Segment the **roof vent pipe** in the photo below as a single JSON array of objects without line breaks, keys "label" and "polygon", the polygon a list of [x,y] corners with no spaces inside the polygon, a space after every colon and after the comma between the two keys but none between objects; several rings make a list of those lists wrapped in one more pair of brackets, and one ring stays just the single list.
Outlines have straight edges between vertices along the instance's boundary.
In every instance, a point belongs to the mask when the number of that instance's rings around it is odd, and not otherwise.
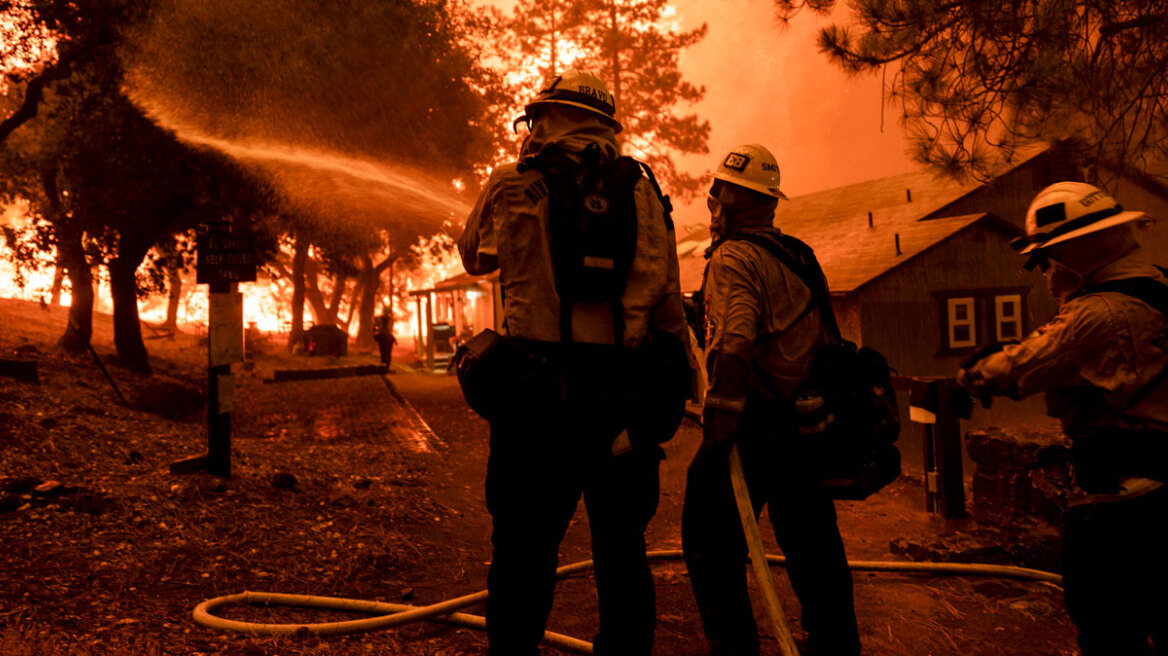
[{"label": "roof vent pipe", "polygon": [[910,188],[906,188],[906,194],[907,202],[912,202],[911,190]]},{"label": "roof vent pipe", "polygon": [[902,253],[900,243],[899,233],[895,233],[895,243],[896,255],[901,255]]},{"label": "roof vent pipe", "polygon": [[873,214],[870,210],[868,213],[868,227],[871,228],[873,227]]}]

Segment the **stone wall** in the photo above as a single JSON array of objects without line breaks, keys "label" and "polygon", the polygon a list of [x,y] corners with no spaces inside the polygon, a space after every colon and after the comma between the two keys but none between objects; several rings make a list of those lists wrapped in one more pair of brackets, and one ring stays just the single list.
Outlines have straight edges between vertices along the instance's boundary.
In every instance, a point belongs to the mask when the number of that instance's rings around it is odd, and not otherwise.
[{"label": "stone wall", "polygon": [[1069,446],[1061,432],[990,429],[970,431],[965,437],[969,455],[975,466],[972,481],[972,516],[981,525],[999,525],[1040,521],[1058,526],[1065,508],[1067,493],[1070,487]]}]

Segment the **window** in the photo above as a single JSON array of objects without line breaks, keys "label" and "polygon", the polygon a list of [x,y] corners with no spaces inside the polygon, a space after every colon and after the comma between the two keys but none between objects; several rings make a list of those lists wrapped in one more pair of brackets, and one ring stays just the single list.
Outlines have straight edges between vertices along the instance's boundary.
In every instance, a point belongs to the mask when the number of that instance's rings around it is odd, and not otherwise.
[{"label": "window", "polygon": [[945,358],[966,355],[983,346],[996,341],[1016,340],[1024,337],[1027,329],[1027,309],[1025,303],[1030,287],[998,287],[937,290],[930,293],[936,301],[939,349],[934,356]]},{"label": "window", "polygon": [[975,318],[975,297],[955,297],[947,299],[948,331],[948,349],[957,349],[975,346],[977,342],[977,336]]},{"label": "window", "polygon": [[999,342],[1007,340],[1020,339],[1022,335],[1021,295],[1017,294],[995,296],[995,320],[996,338]]}]

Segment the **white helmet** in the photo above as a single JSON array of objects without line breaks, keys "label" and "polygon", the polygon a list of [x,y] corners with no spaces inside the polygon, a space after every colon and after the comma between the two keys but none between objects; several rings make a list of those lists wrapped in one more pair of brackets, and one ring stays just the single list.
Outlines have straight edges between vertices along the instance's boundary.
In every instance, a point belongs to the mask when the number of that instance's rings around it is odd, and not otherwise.
[{"label": "white helmet", "polygon": [[714,178],[750,189],[757,192],[780,199],[788,199],[780,189],[780,171],[776,160],[769,150],[758,144],[747,144],[732,149],[715,172]]},{"label": "white helmet", "polygon": [[1013,247],[1024,254],[1142,218],[1146,214],[1138,211],[1127,211],[1108,193],[1092,185],[1079,182],[1061,182],[1048,186],[1039,192],[1028,208],[1025,220],[1027,235],[1012,242]]},{"label": "white helmet", "polygon": [[588,71],[573,69],[565,72],[552,80],[549,85],[540,91],[536,99],[524,107],[529,117],[533,108],[543,104],[560,104],[581,108],[601,115],[612,124],[615,132],[619,133],[623,127],[615,118],[615,99],[601,79]]}]

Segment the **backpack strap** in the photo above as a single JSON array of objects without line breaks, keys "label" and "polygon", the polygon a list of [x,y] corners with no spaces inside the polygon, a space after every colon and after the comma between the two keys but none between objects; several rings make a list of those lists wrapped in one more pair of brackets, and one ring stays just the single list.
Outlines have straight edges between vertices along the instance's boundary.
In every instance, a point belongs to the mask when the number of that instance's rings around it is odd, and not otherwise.
[{"label": "backpack strap", "polygon": [[[1120,293],[1144,302],[1168,319],[1168,286],[1150,277],[1139,277],[1107,281],[1086,287],[1074,296],[1105,292]],[[1131,395],[1125,410],[1139,403],[1168,379],[1168,364],[1158,374]],[[1167,274],[1168,270],[1156,267]]]},{"label": "backpack strap", "polygon": [[673,231],[675,228],[672,218],[673,207],[670,196],[663,194],[660,186],[650,166],[638,160],[637,162],[649,180],[663,208],[666,227],[668,231]]},{"label": "backpack strap", "polygon": [[830,296],[825,277],[812,249],[803,242],[793,237],[783,235],[781,244],[762,235],[751,233],[731,234],[728,239],[747,241],[763,247],[782,264],[796,275],[811,291],[811,299],[807,306],[795,321],[799,321],[809,313],[811,309],[818,309],[822,320],[836,342],[842,342],[842,335],[830,301]]}]

